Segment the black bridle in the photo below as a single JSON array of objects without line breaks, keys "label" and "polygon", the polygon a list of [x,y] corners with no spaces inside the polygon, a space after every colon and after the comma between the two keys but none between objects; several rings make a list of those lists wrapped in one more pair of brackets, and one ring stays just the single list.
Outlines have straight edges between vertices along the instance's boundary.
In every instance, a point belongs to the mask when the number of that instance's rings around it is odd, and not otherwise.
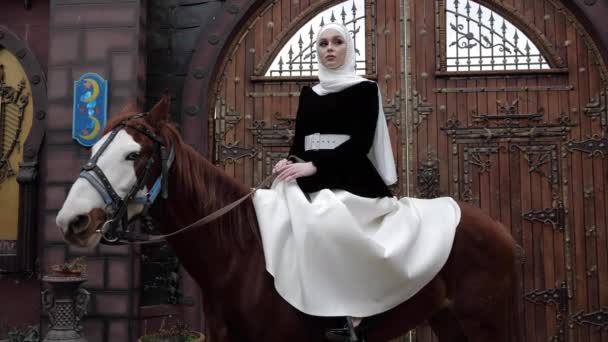
[{"label": "black bridle", "polygon": [[[170,170],[175,158],[175,151],[173,145],[169,150],[160,137],[143,125],[139,124],[128,124],[131,119],[145,117],[149,113],[140,113],[124,120],[113,129],[105,142],[87,163],[83,166],[80,176],[89,182],[101,196],[106,204],[106,213],[109,217],[97,231],[102,237],[102,243],[109,244],[143,244],[163,242],[168,238],[205,225],[228,213],[252,196],[256,191],[269,185],[277,175],[272,174],[267,177],[256,187],[240,198],[224,206],[188,225],[165,235],[151,237],[146,234],[137,233],[129,230],[129,222],[127,210],[128,204],[144,204],[144,209],[137,217],[143,218],[144,224],[151,228],[152,220],[148,212],[160,192],[163,199],[168,199],[168,178]],[[160,156],[161,162],[161,173],[148,193],[142,197],[135,196],[145,185],[154,162],[154,154],[147,160],[143,175],[123,199],[116,192],[102,170],[97,165],[97,161],[102,154],[120,131],[125,128],[132,128],[143,134],[155,143],[156,154]]]},{"label": "black bridle", "polygon": [[[175,152],[172,145],[168,151],[167,146],[159,136],[143,125],[129,123],[133,119],[145,117],[149,113],[140,113],[126,119],[117,125],[100,148],[83,167],[79,177],[88,181],[102,197],[106,205],[106,214],[108,218],[97,231],[102,235],[102,243],[113,244],[121,243],[121,241],[134,241],[147,240],[148,236],[129,230],[129,221],[127,209],[129,204],[141,204],[145,207],[139,216],[144,218],[144,222],[150,224],[151,220],[148,214],[149,209],[156,199],[160,191],[163,200],[168,198],[168,179],[169,171],[175,158]],[[97,165],[98,160],[121,130],[126,128],[131,128],[141,133],[154,142],[154,152],[146,162],[143,174],[122,199],[116,192],[103,171]],[[161,173],[148,193],[142,197],[136,197],[137,193],[143,189],[149,177],[155,161],[154,155],[159,155],[161,162]]]}]

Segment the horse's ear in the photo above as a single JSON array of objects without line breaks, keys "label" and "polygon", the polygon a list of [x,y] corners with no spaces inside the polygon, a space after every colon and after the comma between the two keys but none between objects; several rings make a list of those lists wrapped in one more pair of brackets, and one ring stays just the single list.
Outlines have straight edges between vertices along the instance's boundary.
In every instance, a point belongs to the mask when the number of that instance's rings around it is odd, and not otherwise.
[{"label": "horse's ear", "polygon": [[149,122],[154,125],[157,125],[164,122],[169,120],[170,105],[171,99],[169,93],[164,93],[161,98],[154,106],[150,111],[148,116],[146,117]]},{"label": "horse's ear", "polygon": [[120,113],[126,114],[127,113],[136,113],[138,112],[138,108],[136,103],[134,102],[136,101],[129,101],[124,105],[120,111]]}]

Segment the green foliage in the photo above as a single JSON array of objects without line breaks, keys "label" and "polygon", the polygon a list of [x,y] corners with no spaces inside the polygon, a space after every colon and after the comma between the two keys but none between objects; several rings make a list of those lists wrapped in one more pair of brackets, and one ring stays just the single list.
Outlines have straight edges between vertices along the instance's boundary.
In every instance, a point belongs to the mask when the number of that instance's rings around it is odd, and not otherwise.
[{"label": "green foliage", "polygon": [[40,337],[39,332],[37,326],[19,326],[17,327],[8,328],[6,333],[7,341],[10,342],[40,342]]},{"label": "green foliage", "polygon": [[199,337],[198,333],[194,332],[190,329],[188,325],[182,322],[179,322],[168,328],[161,327],[156,333],[144,336],[141,338],[142,342],[189,342],[194,341]]}]

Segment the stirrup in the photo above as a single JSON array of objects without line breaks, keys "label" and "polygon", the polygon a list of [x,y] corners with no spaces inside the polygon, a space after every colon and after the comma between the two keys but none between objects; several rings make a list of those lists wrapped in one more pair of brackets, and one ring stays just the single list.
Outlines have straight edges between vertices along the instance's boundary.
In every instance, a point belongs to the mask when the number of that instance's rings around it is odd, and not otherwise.
[{"label": "stirrup", "polygon": [[346,319],[346,324],[344,328],[340,329],[330,329],[326,331],[325,336],[327,340],[335,342],[365,342],[363,338],[358,337],[357,332],[358,329],[354,327],[352,317],[348,316],[344,318]]}]

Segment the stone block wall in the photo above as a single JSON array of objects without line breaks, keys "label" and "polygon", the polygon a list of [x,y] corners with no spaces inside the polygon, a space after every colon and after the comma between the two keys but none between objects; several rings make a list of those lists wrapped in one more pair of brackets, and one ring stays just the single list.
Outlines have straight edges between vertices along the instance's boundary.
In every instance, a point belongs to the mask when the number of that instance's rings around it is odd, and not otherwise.
[{"label": "stone block wall", "polygon": [[73,82],[88,72],[96,72],[109,81],[109,117],[115,116],[129,101],[143,104],[145,77],[145,34],[146,0],[50,0],[50,26],[48,61],[48,105],[46,153],[41,165],[44,175],[41,186],[43,201],[41,227],[41,239],[43,243],[42,268],[46,269],[49,265],[79,256],[86,255],[89,281],[83,285],[92,292],[90,310],[84,324],[86,337],[89,342],[106,341],[135,341],[139,333],[138,315],[139,311],[139,259],[134,248],[124,246],[116,247],[100,246],[93,250],[68,247],[63,241],[55,225],[55,217],[79,171],[80,165],[89,158],[89,149],[79,146],[71,137],[73,93]]},{"label": "stone block wall", "polygon": [[147,40],[147,90],[146,95],[149,106],[157,101],[164,89],[168,89],[173,97],[172,108],[173,118],[179,122],[182,114],[181,102],[185,78],[188,74],[188,69],[202,29],[212,21],[213,15],[222,5],[221,1],[149,0],[148,9]]},{"label": "stone block wall", "polygon": [[[160,97],[164,90],[168,89],[173,99],[171,108],[172,118],[179,126],[183,119],[182,101],[184,89],[184,82],[191,73],[189,69],[193,55],[197,47],[198,40],[205,34],[204,29],[213,22],[215,13],[225,5],[224,1],[154,0],[149,0],[146,30],[147,37],[146,50],[146,102],[148,107],[153,105]],[[190,305],[148,307],[142,310],[142,329],[153,330],[169,315],[182,319],[195,329],[204,331],[204,320],[201,307],[202,297],[198,286],[186,272],[182,270],[181,275],[180,290],[182,297]],[[202,132],[202,127],[196,129]]]}]

